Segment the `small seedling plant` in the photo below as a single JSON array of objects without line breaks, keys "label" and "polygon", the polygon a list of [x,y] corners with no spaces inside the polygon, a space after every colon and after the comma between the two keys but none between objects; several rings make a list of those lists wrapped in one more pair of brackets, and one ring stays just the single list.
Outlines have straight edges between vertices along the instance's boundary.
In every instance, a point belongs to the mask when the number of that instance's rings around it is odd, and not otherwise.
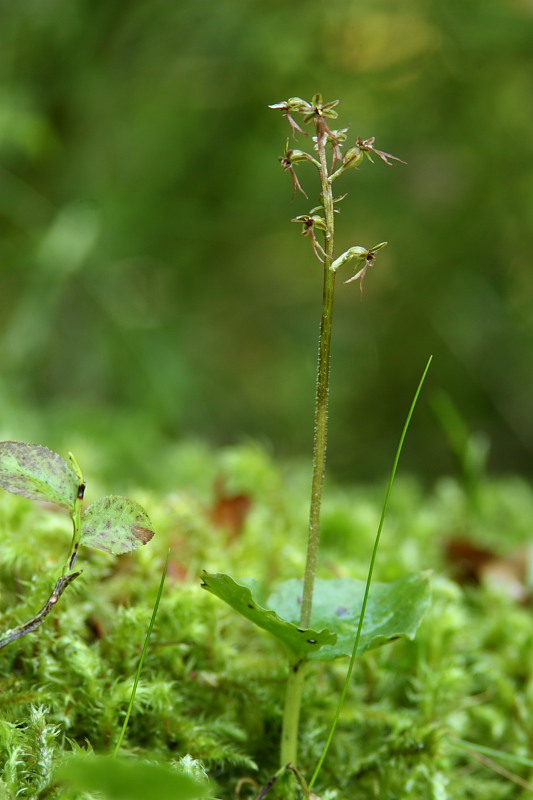
[{"label": "small seedling plant", "polygon": [[[296,119],[300,116],[313,130],[311,152],[298,149],[288,137],[280,163],[292,180],[293,194],[307,195],[296,172],[303,165],[310,165],[317,171],[320,186],[319,203],[306,213],[296,216],[292,221],[300,224],[323,271],[323,291],[315,401],[313,469],[305,573],[303,579],[295,578],[280,584],[264,601],[261,587],[252,579],[236,578],[224,573],[203,573],[203,587],[223,600],[248,619],[277,638],[282,645],[288,659],[288,676],[281,737],[280,770],[258,796],[264,797],[281,775],[289,772],[296,776],[305,794],[309,797],[328,747],[340,709],[337,714],[318,766],[308,782],[298,768],[298,732],[305,678],[310,664],[351,656],[343,699],[356,656],[400,637],[413,638],[429,603],[429,587],[426,573],[412,574],[388,584],[370,584],[384,515],[380,523],[366,582],[347,577],[328,579],[318,578],[321,511],[326,462],[331,343],[335,281],[340,268],[351,264],[355,271],[344,283],[359,282],[362,294],[368,270],[374,266],[377,254],[387,243],[381,242],[371,247],[356,245],[337,256],[335,249],[335,216],[345,195],[334,195],[334,183],[348,171],[354,170],[376,157],[389,166],[400,159],[376,148],[374,137],[350,139],[348,128],[333,128],[338,101],[325,102],[318,93],[308,102],[298,97],[269,106],[287,118],[293,140],[308,134]],[[406,429],[428,367],[428,362],[401,438],[384,507],[385,511]]]},{"label": "small seedling plant", "polygon": [[74,569],[78,557],[80,544],[117,555],[129,552],[150,541],[155,533],[146,512],[137,502],[124,497],[111,495],[99,499],[84,511],[82,507],[86,485],[80,468],[72,453],[67,461],[44,446],[12,441],[0,442],[0,486],[15,494],[34,500],[54,503],[68,509],[72,521],[73,531],[70,547],[60,575],[57,579],[50,595],[38,613],[29,620],[0,634],[0,648],[34,631],[41,625],[57,603],[64,591],[82,572]]}]

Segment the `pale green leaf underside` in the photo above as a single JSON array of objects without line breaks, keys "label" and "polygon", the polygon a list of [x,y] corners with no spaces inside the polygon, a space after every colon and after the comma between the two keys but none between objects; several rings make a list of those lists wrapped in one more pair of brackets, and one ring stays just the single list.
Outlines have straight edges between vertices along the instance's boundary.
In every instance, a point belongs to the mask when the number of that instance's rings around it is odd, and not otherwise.
[{"label": "pale green leaf underside", "polygon": [[154,533],[149,517],[141,506],[134,501],[124,497],[111,495],[100,499],[91,505],[84,513],[81,525],[81,543],[87,546],[117,555],[129,552],[150,541]]},{"label": "pale green leaf underside", "polygon": [[58,503],[73,511],[79,488],[79,479],[70,464],[54,452],[43,446],[11,441],[0,442],[0,486],[13,493],[32,499]]},{"label": "pale green leaf underside", "polygon": [[204,571],[201,576],[204,588],[223,600],[248,619],[273,635],[287,647],[293,655],[299,658],[309,658],[312,653],[324,645],[334,643],[337,635],[327,630],[302,629],[279,616],[274,610],[262,607],[257,601],[248,586],[238,582],[228,575],[223,573],[211,574]]},{"label": "pale green leaf underside", "polygon": [[76,791],[102,793],[107,800],[146,800],[153,797],[159,800],[194,800],[205,797],[209,792],[209,787],[205,784],[199,784],[190,776],[178,773],[163,765],[103,756],[90,755],[88,756],[75,756],[68,759],[56,773],[58,779]]},{"label": "pale green leaf underside", "polygon": [[[357,651],[358,655],[400,637],[414,638],[417,629],[430,603],[429,573],[425,572],[410,575],[391,583],[372,583],[361,635]],[[366,582],[349,578],[316,579],[313,606],[312,622],[315,627],[326,627],[337,634],[336,642],[308,655],[311,660],[327,661],[352,654]],[[268,600],[268,606],[291,623],[298,619],[301,606],[302,583],[295,578],[280,585]]]}]

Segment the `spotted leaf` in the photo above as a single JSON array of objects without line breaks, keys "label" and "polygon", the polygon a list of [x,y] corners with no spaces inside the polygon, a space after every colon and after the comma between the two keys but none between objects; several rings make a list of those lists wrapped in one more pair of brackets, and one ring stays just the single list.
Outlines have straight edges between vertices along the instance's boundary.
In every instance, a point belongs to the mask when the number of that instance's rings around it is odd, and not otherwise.
[{"label": "spotted leaf", "polygon": [[13,493],[32,499],[53,502],[73,510],[78,493],[80,480],[73,467],[56,453],[43,446],[13,441],[0,442],[0,486]]},{"label": "spotted leaf", "polygon": [[147,543],[152,539],[154,532],[152,525],[144,509],[136,502],[124,497],[111,495],[102,498],[90,506],[83,515],[81,527],[81,543],[87,546],[117,555],[129,552]]}]

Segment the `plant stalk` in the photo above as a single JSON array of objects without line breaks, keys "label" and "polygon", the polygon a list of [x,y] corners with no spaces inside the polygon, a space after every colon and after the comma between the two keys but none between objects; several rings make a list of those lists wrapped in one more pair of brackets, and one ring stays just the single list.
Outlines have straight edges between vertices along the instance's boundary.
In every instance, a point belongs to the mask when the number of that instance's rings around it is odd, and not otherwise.
[{"label": "plant stalk", "polygon": [[0,649],[27,634],[37,629],[55,606],[67,586],[80,575],[82,571],[72,572],[77,557],[80,539],[82,504],[85,487],[79,466],[70,453],[70,457],[80,481],[77,497],[71,515],[73,526],[73,533],[69,553],[61,574],[49,598],[39,612],[27,622],[7,631],[0,636]]},{"label": "plant stalk", "polygon": [[67,560],[64,567],[62,575],[66,576],[69,571],[73,569],[78,554],[81,532],[81,520],[84,494],[86,486],[81,470],[73,454],[69,452],[69,460],[72,467],[76,473],[78,478],[78,492],[75,500],[74,507],[71,512],[71,517],[73,525],[73,532],[70,549]]},{"label": "plant stalk", "polygon": [[335,271],[331,270],[334,254],[334,209],[332,183],[329,178],[326,151],[327,137],[323,118],[318,117],[316,123],[318,149],[320,164],[320,180],[326,227],[324,250],[325,254],[322,311],[319,339],[314,428],[313,467],[306,565],[305,570],[300,621],[300,627],[310,627],[311,621],[314,585],[318,562],[320,535],[320,519],[326,460],[328,420],[331,342],[335,280]]},{"label": "plant stalk", "polygon": [[[326,151],[327,135],[323,117],[318,117],[315,122],[320,166],[321,197],[323,205],[326,228],[324,232],[324,272],[322,310],[319,339],[314,427],[313,468],[306,563],[303,588],[300,627],[307,628],[311,625],[314,586],[317,569],[320,537],[320,518],[325,471],[327,444],[331,341],[335,279],[335,271],[331,269],[334,258],[334,209],[332,183],[329,177]],[[299,719],[304,685],[306,661],[290,665],[282,727],[281,766],[289,764],[296,766]]]},{"label": "plant stalk", "polygon": [[285,703],[282,727],[280,763],[282,767],[290,764],[295,766],[297,761],[298,730],[302,695],[307,663],[303,660],[290,665],[285,698]]},{"label": "plant stalk", "polygon": [[25,623],[7,631],[0,635],[0,649],[16,640],[37,629],[55,606],[62,594],[69,584],[82,573],[79,571],[67,575],[63,575],[58,579],[50,596],[43,607],[35,616]]}]

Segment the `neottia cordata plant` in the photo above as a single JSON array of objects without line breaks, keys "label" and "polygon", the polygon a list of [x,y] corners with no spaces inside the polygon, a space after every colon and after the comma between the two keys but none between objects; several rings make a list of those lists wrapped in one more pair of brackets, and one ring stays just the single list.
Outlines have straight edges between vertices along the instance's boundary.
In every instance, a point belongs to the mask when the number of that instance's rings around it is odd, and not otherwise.
[{"label": "neottia cordata plant", "polygon": [[127,498],[113,495],[102,498],[91,505],[84,512],[82,506],[86,485],[78,464],[71,453],[67,462],[57,454],[42,446],[12,441],[0,442],[0,486],[13,493],[30,499],[55,503],[68,509],[72,520],[73,532],[70,548],[60,576],[57,580],[47,601],[36,615],[27,621],[0,634],[0,648],[5,646],[38,628],[55,606],[65,590],[82,572],[74,570],[81,544],[117,555],[129,552],[150,541],[155,533],[144,509],[136,502]]},{"label": "neottia cordata plant", "polygon": [[[295,578],[278,586],[264,605],[259,603],[247,580],[239,580],[222,573],[203,573],[203,586],[281,642],[288,657],[288,680],[281,738],[280,771],[267,788],[283,773],[295,774],[308,797],[318,772],[318,767],[308,784],[303,777],[297,757],[299,719],[307,667],[313,662],[351,657],[349,677],[355,656],[401,636],[413,637],[429,602],[427,573],[410,575],[390,584],[373,584],[369,595],[371,575],[382,523],[379,528],[367,582],[350,578],[316,579],[320,534],[320,519],[326,460],[331,340],[335,281],[338,270],[346,264],[352,264],[355,272],[344,283],[359,281],[362,293],[368,270],[374,265],[377,252],[387,244],[383,241],[371,247],[353,246],[340,255],[335,253],[335,216],[344,195],[335,196],[333,185],[345,173],[376,156],[389,166],[400,159],[376,148],[374,137],[349,139],[349,128],[332,128],[332,122],[337,119],[337,101],[325,103],[318,94],[309,102],[297,97],[269,107],[281,112],[290,125],[292,139],[309,135],[295,119],[299,115],[313,131],[311,152],[296,148],[288,137],[280,163],[292,180],[293,198],[299,193],[308,198],[296,172],[301,166],[310,165],[317,171],[320,186],[319,203],[305,214],[298,215],[292,221],[302,224],[302,233],[309,238],[313,252],[323,268],[323,296],[319,343],[314,431],[313,471],[305,574],[303,580]],[[391,485],[398,464],[395,460]],[[404,429],[397,458],[403,443]]]}]

